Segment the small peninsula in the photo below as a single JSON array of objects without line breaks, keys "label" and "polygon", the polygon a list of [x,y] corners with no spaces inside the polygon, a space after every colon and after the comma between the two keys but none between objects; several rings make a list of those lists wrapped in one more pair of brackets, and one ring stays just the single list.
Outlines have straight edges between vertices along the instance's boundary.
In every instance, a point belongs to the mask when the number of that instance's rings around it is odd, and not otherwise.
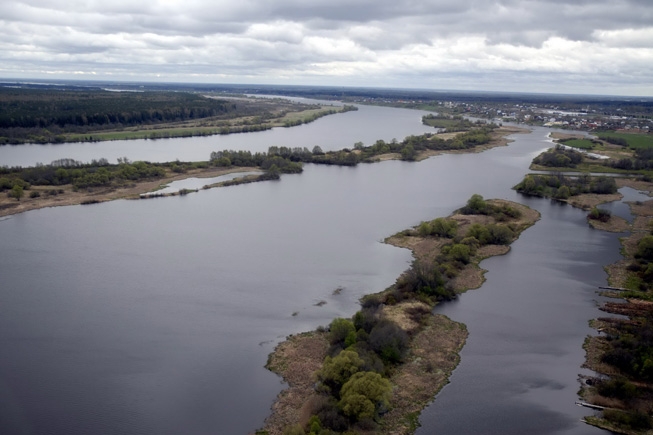
[{"label": "small peninsula", "polygon": [[432,312],[433,307],[438,303],[457,298],[464,291],[480,287],[484,279],[479,263],[485,258],[508,253],[510,245],[521,233],[539,219],[539,213],[523,205],[503,200],[485,200],[479,195],[473,195],[464,207],[447,218],[437,218],[391,236],[384,242],[411,250],[415,258],[410,268],[391,286],[382,292],[362,297],[360,310],[350,319],[335,318],[328,328],[291,336],[279,345],[270,356],[267,367],[288,382],[289,388],[280,393],[264,426],[257,434],[279,435],[284,434],[350,433],[412,434],[419,425],[418,416],[445,384],[459,360],[458,353],[465,343],[467,331],[464,325]]},{"label": "small peninsula", "polygon": [[267,153],[227,150],[212,152],[208,161],[154,163],[139,161],[131,162],[126,158],[120,158],[117,164],[112,164],[101,158],[88,163],[79,162],[71,159],[63,159],[35,167],[0,167],[0,213],[0,217],[47,207],[96,203],[119,199],[137,199],[171,182],[193,177],[210,178],[237,172],[260,172],[261,174],[208,186],[208,188],[279,179],[280,174],[302,173],[302,163],[347,166],[391,160],[419,161],[437,154],[479,152],[494,147],[507,145],[509,141],[506,136],[516,133],[524,133],[529,130],[508,127],[482,126],[468,132],[458,133],[428,134],[408,137],[401,141],[386,142],[380,139],[372,145],[355,144],[354,149],[345,148],[334,151],[323,151],[318,145],[311,150],[307,148],[270,147]]}]

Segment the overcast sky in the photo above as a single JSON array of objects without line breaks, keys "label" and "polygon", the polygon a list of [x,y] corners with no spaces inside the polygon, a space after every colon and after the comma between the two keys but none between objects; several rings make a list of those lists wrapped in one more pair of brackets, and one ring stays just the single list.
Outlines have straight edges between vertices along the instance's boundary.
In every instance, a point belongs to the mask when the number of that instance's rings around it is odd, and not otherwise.
[{"label": "overcast sky", "polygon": [[0,78],[75,78],[109,80],[364,86],[440,89],[551,92],[653,96],[653,0],[282,0],[1,0],[0,5]]}]

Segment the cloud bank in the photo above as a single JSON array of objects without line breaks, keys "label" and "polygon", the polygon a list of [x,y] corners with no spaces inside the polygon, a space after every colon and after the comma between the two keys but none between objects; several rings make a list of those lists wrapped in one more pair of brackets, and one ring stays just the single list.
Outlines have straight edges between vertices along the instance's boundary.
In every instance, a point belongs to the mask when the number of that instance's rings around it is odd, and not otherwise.
[{"label": "cloud bank", "polygon": [[0,3],[0,78],[89,78],[123,80],[371,86],[637,95],[653,96],[653,3],[648,0],[505,0],[491,1],[469,0],[446,1],[440,0],[274,0],[207,1],[203,0],[98,1],[12,0]]}]

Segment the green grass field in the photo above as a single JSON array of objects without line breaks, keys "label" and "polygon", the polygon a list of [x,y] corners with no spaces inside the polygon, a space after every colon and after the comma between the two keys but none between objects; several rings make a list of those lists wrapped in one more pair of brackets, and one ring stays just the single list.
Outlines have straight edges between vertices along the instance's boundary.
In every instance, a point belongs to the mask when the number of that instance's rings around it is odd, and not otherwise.
[{"label": "green grass field", "polygon": [[624,133],[620,133],[612,131],[608,131],[606,132],[597,132],[596,135],[599,136],[604,136],[616,138],[621,138],[627,141],[629,147],[634,149],[639,148],[644,148],[653,147],[653,134]]}]

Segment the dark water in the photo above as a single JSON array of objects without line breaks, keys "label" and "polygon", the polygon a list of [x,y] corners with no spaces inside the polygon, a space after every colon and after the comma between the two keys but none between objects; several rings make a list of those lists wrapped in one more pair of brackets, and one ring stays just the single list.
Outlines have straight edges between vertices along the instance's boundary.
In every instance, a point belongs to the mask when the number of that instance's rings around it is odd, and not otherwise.
[{"label": "dark water", "polygon": [[650,198],[647,193],[638,191],[635,189],[628,187],[624,187],[618,190],[623,196],[622,200],[616,202],[601,204],[598,208],[609,210],[613,215],[621,217],[632,223],[634,219],[634,217],[630,211],[630,206],[626,202],[648,201]]},{"label": "dark water", "polygon": [[587,325],[588,319],[599,316],[595,306],[597,286],[605,285],[606,276],[599,266],[619,260],[619,245],[614,235],[590,229],[585,222],[585,214],[569,207],[537,199],[521,201],[542,212],[542,220],[524,233],[512,247],[510,255],[485,260],[480,266],[489,270],[486,282],[480,291],[467,292],[457,303],[441,305],[436,311],[467,324],[470,335],[461,355],[462,360],[447,386],[422,416],[423,428],[416,433],[473,434],[597,434],[596,429],[578,422],[584,415],[593,415],[591,410],[574,406],[580,384],[576,380],[585,357],[580,345],[586,335],[595,334]]},{"label": "dark water", "polygon": [[[490,271],[486,286],[441,309],[454,319],[468,323],[471,335],[451,384],[424,415],[422,433],[519,433],[585,430],[574,402],[588,320],[596,316],[594,287],[605,282],[601,266],[614,260],[616,237],[587,229],[582,212],[541,200],[531,201],[518,196],[509,188],[520,181],[532,157],[547,146],[544,128],[519,137],[511,146],[473,155],[444,155],[418,163],[391,162],[348,168],[307,166],[303,174],[285,176],[279,181],[209,190],[178,197],[37,210],[0,221],[0,307],[0,434],[29,434],[244,434],[261,426],[277,393],[284,387],[276,376],[263,369],[268,354],[284,336],[327,324],[334,317],[354,314],[359,296],[384,289],[410,264],[410,252],[379,243],[384,237],[427,219],[448,215],[474,193],[525,202],[543,212],[543,220],[521,236],[511,254],[482,263]],[[341,295],[332,295],[337,286],[345,288]]]},{"label": "dark water", "polygon": [[258,151],[265,152],[271,146],[304,147],[311,149],[318,144],[324,151],[341,149],[347,147],[352,148],[355,143],[360,141],[367,145],[372,145],[378,138],[389,142],[394,138],[401,140],[410,135],[436,131],[432,128],[421,124],[421,117],[428,112],[415,110],[368,106],[360,106],[358,111],[335,114],[324,117],[312,123],[290,128],[281,127],[266,131],[250,133],[187,138],[177,138],[150,140],[122,140],[92,143],[74,143],[47,145],[0,146],[0,166],[32,166],[38,163],[48,164],[57,159],[70,158],[84,162],[89,162],[94,159],[106,158],[114,164],[119,157],[126,157],[132,161],[141,160],[155,162],[173,161],[177,159],[184,161],[205,161],[209,159],[211,152],[225,149]]}]

